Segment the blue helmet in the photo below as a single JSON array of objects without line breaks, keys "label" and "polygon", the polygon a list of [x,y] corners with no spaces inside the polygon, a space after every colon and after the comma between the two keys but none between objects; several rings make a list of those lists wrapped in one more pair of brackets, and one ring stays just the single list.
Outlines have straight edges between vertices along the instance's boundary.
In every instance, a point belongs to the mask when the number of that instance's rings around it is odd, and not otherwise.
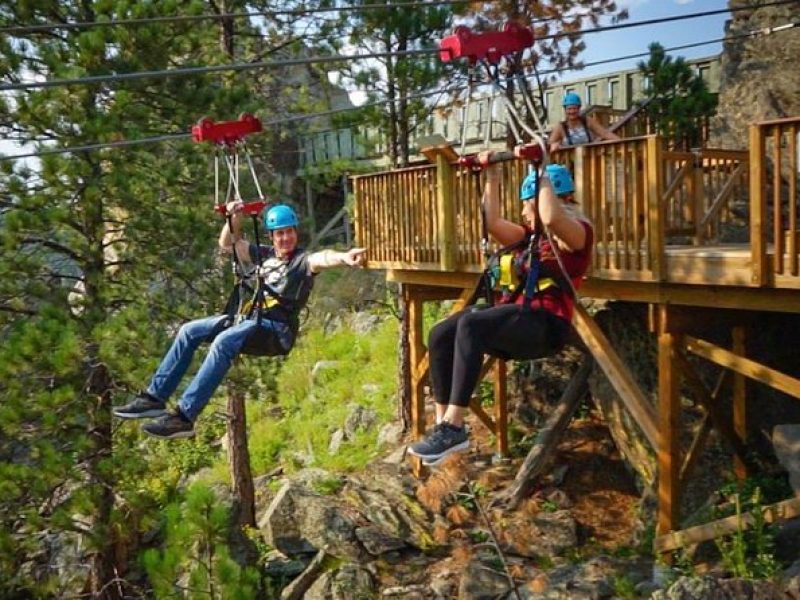
[{"label": "blue helmet", "polygon": [[289,227],[298,227],[298,221],[297,215],[291,207],[287,205],[275,205],[268,210],[264,218],[264,224],[267,230],[272,231]]},{"label": "blue helmet", "polygon": [[[556,195],[561,195],[574,192],[575,188],[573,179],[568,169],[562,165],[558,164],[549,164],[545,169],[545,174],[550,180]],[[520,192],[520,200],[525,201],[530,200],[536,196],[538,177],[538,173],[534,170],[527,175],[522,184]]]},{"label": "blue helmet", "polygon": [[562,103],[562,107],[575,106],[581,106],[582,102],[580,97],[577,93],[569,92],[564,97]]}]

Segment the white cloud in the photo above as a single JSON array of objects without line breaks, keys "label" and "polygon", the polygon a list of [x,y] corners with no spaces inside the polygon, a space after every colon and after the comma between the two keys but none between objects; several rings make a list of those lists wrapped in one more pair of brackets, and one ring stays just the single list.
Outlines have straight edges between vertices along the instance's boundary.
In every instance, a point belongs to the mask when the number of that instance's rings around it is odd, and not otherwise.
[{"label": "white cloud", "polygon": [[676,4],[680,5],[684,5],[692,3],[695,0],[674,0]]}]

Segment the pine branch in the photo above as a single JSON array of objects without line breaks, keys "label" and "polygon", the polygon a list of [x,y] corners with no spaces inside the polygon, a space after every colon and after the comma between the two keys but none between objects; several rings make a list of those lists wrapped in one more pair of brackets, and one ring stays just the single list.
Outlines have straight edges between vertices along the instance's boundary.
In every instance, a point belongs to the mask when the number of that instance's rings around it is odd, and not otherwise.
[{"label": "pine branch", "polygon": [[500,544],[490,520],[478,498],[473,487],[472,482],[468,482],[467,487],[478,510],[488,530],[494,547],[500,559],[504,569],[504,573],[509,582],[517,600],[521,600],[517,585],[513,577],[510,572],[507,560],[500,546]]},{"label": "pine branch", "polygon": [[5,305],[0,305],[0,311],[14,314],[18,314],[30,316],[34,316],[38,314],[38,311],[34,311],[29,309],[18,309]]},{"label": "pine branch", "polygon": [[80,254],[70,248],[52,240],[50,240],[34,236],[23,238],[20,242],[21,245],[39,245],[43,246],[72,258],[77,262],[82,262],[83,258]]}]

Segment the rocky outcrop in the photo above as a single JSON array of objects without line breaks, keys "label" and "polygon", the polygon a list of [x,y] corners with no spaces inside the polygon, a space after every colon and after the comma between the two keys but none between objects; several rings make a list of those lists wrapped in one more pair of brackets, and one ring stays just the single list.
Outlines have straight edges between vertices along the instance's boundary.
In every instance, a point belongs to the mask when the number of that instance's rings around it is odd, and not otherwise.
[{"label": "rocky outcrop", "polygon": [[779,600],[786,597],[781,592],[781,588],[770,581],[756,581],[741,579],[718,579],[710,576],[702,577],[681,577],[668,589],[655,592],[651,597],[655,600],[693,600],[702,598],[704,600],[726,600],[730,599],[751,600]]},{"label": "rocky outcrop", "polygon": [[[725,43],[722,56],[722,70],[717,116],[712,120],[710,146],[734,149],[748,148],[748,125],[759,121],[800,115],[800,71],[797,67],[797,58],[800,54],[800,37],[792,29],[771,34],[737,38]],[[773,27],[799,21],[800,17],[800,3],[787,4],[735,12],[725,34],[730,37],[766,27]],[[729,4],[732,8],[753,5],[749,0],[730,0]]]}]

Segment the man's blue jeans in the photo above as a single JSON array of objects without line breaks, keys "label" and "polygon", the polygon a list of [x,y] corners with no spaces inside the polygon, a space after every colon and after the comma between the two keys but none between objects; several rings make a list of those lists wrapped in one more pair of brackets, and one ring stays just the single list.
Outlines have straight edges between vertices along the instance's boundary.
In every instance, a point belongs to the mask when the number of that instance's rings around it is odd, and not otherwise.
[{"label": "man's blue jeans", "polygon": [[[198,371],[185,390],[178,404],[180,410],[188,418],[194,422],[212,396],[243,346],[248,336],[258,325],[254,319],[244,321],[221,332],[212,340],[208,353]],[[191,362],[195,351],[201,344],[207,341],[214,329],[226,316],[222,315],[190,321],[181,327],[170,348],[160,364],[147,389],[148,393],[165,402],[174,393]],[[291,334],[287,324],[264,319],[259,326],[274,329],[282,343],[288,346],[291,340]]]}]

